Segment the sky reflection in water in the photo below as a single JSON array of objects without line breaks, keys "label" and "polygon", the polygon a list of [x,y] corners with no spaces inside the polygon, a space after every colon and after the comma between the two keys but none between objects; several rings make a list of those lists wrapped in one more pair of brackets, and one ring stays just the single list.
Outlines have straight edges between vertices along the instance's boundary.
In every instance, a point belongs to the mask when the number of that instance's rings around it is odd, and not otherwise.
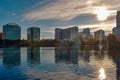
[{"label": "sky reflection in water", "polygon": [[13,48],[1,48],[0,51],[0,80],[42,80],[120,80],[120,62],[119,55],[118,55],[111,57],[113,55],[113,51],[111,54],[111,52],[107,50],[102,50],[104,51],[100,52],[94,49],[84,48],[81,50],[80,48],[78,49],[57,48],[52,47],[44,48],[28,48],[24,47],[20,48],[15,48],[11,47]]}]

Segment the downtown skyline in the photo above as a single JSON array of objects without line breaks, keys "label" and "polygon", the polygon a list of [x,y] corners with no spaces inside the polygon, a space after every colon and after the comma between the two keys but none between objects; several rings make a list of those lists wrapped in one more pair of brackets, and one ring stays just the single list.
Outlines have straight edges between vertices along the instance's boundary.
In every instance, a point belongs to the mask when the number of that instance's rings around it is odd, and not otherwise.
[{"label": "downtown skyline", "polygon": [[[16,23],[21,26],[22,32],[21,37],[22,35],[22,39],[25,38],[26,38],[26,29],[29,27],[36,26],[40,28],[41,28],[42,32],[41,31],[42,36],[40,37],[50,39],[50,38],[54,38],[54,32],[55,28],[66,28],[74,26],[78,26],[80,30],[84,28],[90,28],[93,33],[96,29],[97,30],[101,29],[101,26],[103,26],[102,29],[106,30],[104,31],[112,32],[112,28],[115,27],[116,27],[116,11],[120,9],[119,2],[120,4],[119,0],[113,0],[115,1],[109,0],[104,1],[100,0],[93,0],[95,1],[89,0],[86,1],[82,0],[60,0],[25,0],[17,1],[19,0],[14,0],[14,2],[9,0],[1,0],[0,3],[1,7],[0,8],[1,21],[0,22],[0,32],[2,32],[2,27],[4,24],[11,23]],[[105,6],[107,10],[108,13],[109,11],[109,15],[107,15],[107,19],[103,21],[99,21],[97,17],[98,14],[94,12],[97,10],[96,8],[100,7]]]}]

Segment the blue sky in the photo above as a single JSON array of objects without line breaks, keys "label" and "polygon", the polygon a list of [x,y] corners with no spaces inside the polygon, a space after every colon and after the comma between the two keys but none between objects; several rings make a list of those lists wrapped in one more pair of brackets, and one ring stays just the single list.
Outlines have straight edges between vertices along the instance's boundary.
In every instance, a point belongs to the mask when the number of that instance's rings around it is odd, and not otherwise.
[{"label": "blue sky", "polygon": [[[37,26],[41,28],[41,38],[54,38],[54,30],[56,27],[65,28],[74,26],[78,26],[80,30],[81,29],[88,27],[92,29],[91,30],[92,32],[99,29],[102,24],[102,29],[104,29],[106,31],[111,31],[112,27],[115,27],[115,19],[116,11],[120,9],[120,5],[119,7],[120,1],[118,0],[106,0],[102,2],[102,0],[63,0],[0,0],[0,31],[2,31],[2,25],[9,23],[16,23],[21,26],[22,30],[22,38],[26,38],[26,29],[29,27],[33,26]],[[111,12],[106,20],[101,22],[97,19],[97,15],[94,12],[95,7],[99,7],[97,6],[105,6],[109,12],[110,10]]]}]

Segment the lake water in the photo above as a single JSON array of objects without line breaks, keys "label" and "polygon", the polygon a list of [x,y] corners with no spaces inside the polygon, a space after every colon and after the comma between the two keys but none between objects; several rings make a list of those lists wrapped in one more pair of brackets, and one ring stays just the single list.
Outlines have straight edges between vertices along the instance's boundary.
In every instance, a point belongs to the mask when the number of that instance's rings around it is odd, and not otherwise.
[{"label": "lake water", "polygon": [[0,80],[120,80],[120,60],[119,55],[115,55],[118,54],[120,54],[119,52],[113,53],[107,50],[102,50],[102,51],[91,49],[86,49],[86,48],[81,50],[81,48],[74,49],[72,48],[56,48],[52,47],[30,48],[22,47],[20,48],[11,47],[7,48],[0,48]]}]

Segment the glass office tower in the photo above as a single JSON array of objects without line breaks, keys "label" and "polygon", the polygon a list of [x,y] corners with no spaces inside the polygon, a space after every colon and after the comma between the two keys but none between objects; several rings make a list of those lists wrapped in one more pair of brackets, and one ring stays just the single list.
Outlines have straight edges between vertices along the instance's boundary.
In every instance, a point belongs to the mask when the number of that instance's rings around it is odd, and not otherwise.
[{"label": "glass office tower", "polygon": [[29,41],[39,41],[40,39],[40,28],[36,27],[31,27],[27,29],[27,37]]},{"label": "glass office tower", "polygon": [[8,23],[10,24],[3,25],[3,40],[20,40],[21,38],[21,27],[18,25],[14,23]]}]

